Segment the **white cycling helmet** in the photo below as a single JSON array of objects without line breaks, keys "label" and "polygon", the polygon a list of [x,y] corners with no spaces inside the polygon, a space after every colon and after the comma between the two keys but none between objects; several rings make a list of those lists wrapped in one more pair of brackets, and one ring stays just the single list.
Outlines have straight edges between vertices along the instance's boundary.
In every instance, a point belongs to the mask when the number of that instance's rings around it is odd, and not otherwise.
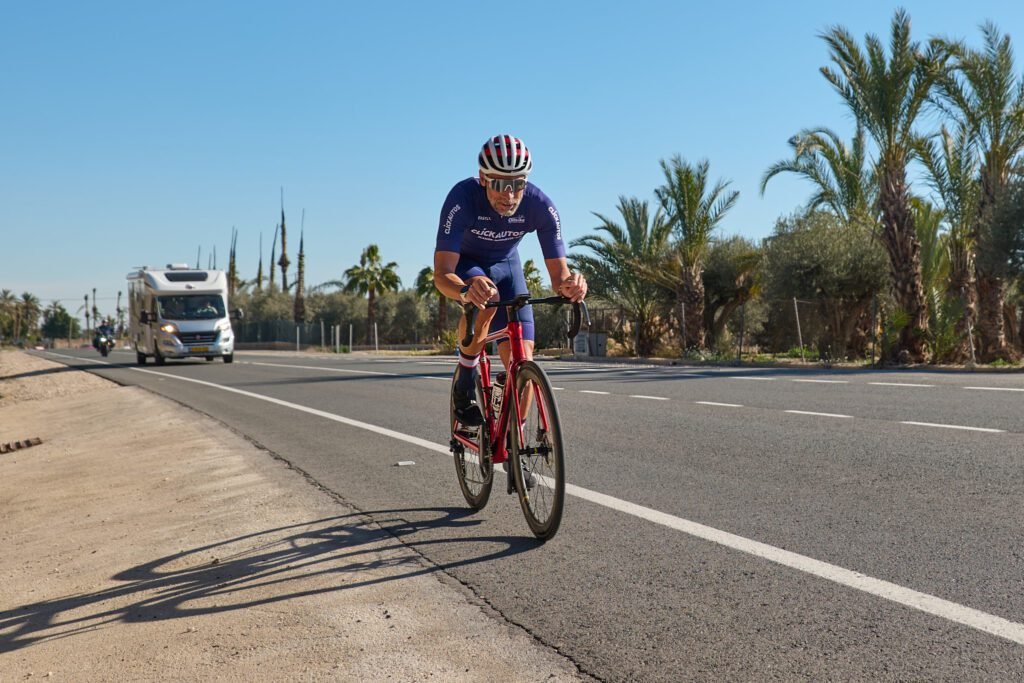
[{"label": "white cycling helmet", "polygon": [[508,175],[528,175],[532,169],[532,159],[528,149],[522,140],[507,134],[491,137],[483,146],[478,158],[480,170],[485,173]]}]

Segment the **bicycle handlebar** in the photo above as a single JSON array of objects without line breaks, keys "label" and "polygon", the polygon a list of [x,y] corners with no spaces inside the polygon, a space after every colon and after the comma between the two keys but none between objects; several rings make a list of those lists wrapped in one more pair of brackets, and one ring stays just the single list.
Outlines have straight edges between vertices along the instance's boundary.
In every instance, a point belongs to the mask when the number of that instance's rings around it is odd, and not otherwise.
[{"label": "bicycle handlebar", "polygon": [[[573,302],[568,298],[559,295],[548,297],[532,298],[527,295],[522,295],[510,300],[489,302],[483,307],[490,308],[513,306],[520,308],[529,304],[573,304],[572,321],[567,334],[570,344],[578,333],[584,319],[589,329],[591,321],[585,301]],[[465,335],[461,343],[462,346],[469,346],[474,336],[475,319],[479,308],[475,305],[467,302],[463,307],[467,322]]]}]

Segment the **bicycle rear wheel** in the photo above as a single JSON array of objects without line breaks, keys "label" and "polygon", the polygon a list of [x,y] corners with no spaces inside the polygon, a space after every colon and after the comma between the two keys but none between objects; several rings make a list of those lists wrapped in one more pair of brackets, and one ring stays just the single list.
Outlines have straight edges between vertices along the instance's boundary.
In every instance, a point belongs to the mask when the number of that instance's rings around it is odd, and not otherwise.
[{"label": "bicycle rear wheel", "polygon": [[522,443],[513,418],[510,422],[512,448],[510,462],[520,503],[530,529],[538,539],[545,541],[553,537],[559,528],[563,512],[565,491],[565,474],[562,437],[558,413],[550,383],[541,368],[533,361],[525,361],[517,372],[516,388],[521,414],[524,421]]},{"label": "bicycle rear wheel", "polygon": [[[453,458],[460,488],[468,505],[474,510],[481,510],[488,502],[493,482],[493,465],[490,453],[489,433],[486,424],[476,427],[463,427],[456,419],[453,404],[450,399],[450,422],[453,432],[458,431],[477,442],[477,452],[469,451],[461,442],[453,447]],[[476,386],[477,402],[486,415],[484,399],[480,378],[477,378]]]}]

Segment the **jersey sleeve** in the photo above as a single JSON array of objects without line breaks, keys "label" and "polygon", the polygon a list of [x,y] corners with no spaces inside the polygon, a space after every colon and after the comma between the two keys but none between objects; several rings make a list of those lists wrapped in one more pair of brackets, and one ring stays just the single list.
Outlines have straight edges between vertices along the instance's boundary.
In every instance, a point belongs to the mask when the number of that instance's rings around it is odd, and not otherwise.
[{"label": "jersey sleeve", "polygon": [[448,251],[457,253],[461,251],[463,232],[471,220],[468,199],[457,185],[448,194],[441,211],[436,240],[435,251]]},{"label": "jersey sleeve", "polygon": [[542,194],[541,196],[543,200],[540,205],[538,213],[537,233],[544,259],[560,258],[566,255],[565,245],[563,240],[559,214],[555,206],[547,196]]}]

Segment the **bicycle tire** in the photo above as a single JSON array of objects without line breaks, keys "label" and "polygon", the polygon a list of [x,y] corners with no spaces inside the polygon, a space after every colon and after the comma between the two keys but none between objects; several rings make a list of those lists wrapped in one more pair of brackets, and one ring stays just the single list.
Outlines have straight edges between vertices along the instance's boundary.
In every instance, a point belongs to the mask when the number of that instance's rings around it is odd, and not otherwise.
[{"label": "bicycle tire", "polygon": [[[493,483],[493,464],[490,454],[489,431],[488,433],[486,422],[478,428],[477,444],[478,450],[476,454],[468,452],[461,443],[453,448],[453,457],[459,485],[467,504],[476,512],[485,507],[489,499]],[[478,405],[484,410],[485,406],[481,382],[478,376],[476,383]],[[454,433],[457,425],[453,402],[450,398],[450,424]]]},{"label": "bicycle tire", "polygon": [[[509,425],[512,446],[509,465],[512,469],[516,488],[522,510],[530,529],[539,540],[546,541],[554,537],[559,528],[563,514],[565,493],[565,471],[563,441],[558,412],[550,382],[540,366],[532,361],[526,361],[517,369],[516,390],[521,407],[527,386],[532,387],[534,393],[525,417],[524,437],[527,443],[520,444],[519,430],[511,419]],[[532,474],[535,479],[533,489],[527,489],[525,472]],[[542,408],[546,419],[546,430],[540,419]]]}]

